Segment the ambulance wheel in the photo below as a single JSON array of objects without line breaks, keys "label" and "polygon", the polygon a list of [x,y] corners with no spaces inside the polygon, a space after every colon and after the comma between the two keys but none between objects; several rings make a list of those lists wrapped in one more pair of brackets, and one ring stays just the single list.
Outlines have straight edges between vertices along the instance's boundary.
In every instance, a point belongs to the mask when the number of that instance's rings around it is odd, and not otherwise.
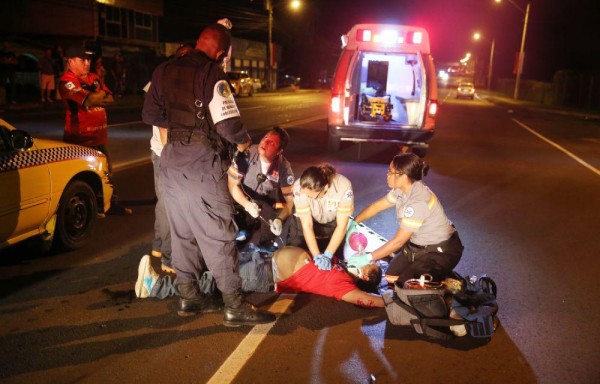
[{"label": "ambulance wheel", "polygon": [[411,151],[415,154],[421,158],[423,158],[425,157],[427,152],[427,148],[412,148]]},{"label": "ambulance wheel", "polygon": [[337,152],[340,150],[341,142],[340,138],[329,135],[328,144],[328,150],[331,152]]},{"label": "ambulance wheel", "polygon": [[79,248],[83,246],[90,236],[95,224],[98,212],[96,196],[94,192],[88,184],[82,181],[77,180],[70,183],[66,188],[60,200],[57,212],[57,219],[54,238],[55,242],[55,247],[61,250],[71,250]]}]

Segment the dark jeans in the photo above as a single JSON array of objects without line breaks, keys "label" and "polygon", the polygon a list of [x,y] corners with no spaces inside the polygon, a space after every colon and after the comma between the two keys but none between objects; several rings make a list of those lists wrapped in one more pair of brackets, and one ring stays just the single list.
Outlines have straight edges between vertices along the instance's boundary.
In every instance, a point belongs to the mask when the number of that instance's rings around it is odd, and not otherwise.
[{"label": "dark jeans", "polygon": [[456,231],[447,241],[422,248],[415,246],[410,243],[406,244],[391,261],[386,272],[387,275],[395,276],[399,276],[399,281],[403,282],[409,279],[416,278],[425,273],[431,274],[434,280],[438,282],[449,276],[460,260],[464,248]]},{"label": "dark jeans", "polygon": [[155,209],[154,238],[152,242],[152,249],[162,253],[162,264],[170,268],[172,267],[171,258],[171,243],[170,228],[166,211],[162,189],[162,182],[160,176],[160,170],[159,165],[160,161],[160,157],[151,150],[151,157],[153,165],[155,193],[157,198]]}]

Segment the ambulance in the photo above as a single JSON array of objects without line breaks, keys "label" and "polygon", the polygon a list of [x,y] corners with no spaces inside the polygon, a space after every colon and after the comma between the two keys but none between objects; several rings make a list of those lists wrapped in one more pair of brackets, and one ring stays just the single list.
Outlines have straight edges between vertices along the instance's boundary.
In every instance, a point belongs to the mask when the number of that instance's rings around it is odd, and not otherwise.
[{"label": "ambulance", "polygon": [[333,77],[330,106],[328,113],[329,150],[338,152],[342,141],[355,142],[385,142],[394,143],[423,157],[434,134],[435,120],[438,107],[436,73],[430,50],[428,32],[421,27],[383,24],[357,24],[342,39],[342,52]]}]

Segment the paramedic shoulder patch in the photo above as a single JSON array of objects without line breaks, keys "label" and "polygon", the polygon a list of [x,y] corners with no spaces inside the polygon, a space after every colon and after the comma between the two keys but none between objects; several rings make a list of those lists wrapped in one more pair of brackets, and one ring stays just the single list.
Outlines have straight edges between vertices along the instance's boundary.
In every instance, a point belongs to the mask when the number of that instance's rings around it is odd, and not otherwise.
[{"label": "paramedic shoulder patch", "polygon": [[214,85],[213,98],[209,104],[209,108],[212,119],[215,124],[221,121],[231,118],[240,116],[228,83],[224,80],[220,80]]}]

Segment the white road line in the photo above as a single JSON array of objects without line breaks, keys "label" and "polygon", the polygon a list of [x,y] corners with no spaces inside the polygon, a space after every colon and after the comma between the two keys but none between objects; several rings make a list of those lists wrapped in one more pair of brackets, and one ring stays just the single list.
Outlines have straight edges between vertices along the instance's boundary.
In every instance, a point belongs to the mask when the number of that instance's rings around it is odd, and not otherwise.
[{"label": "white road line", "polygon": [[533,134],[561,151],[566,154],[585,167],[589,169],[593,172],[600,176],[600,170],[599,170],[593,166],[564,148],[552,141],[548,139],[523,123],[515,119],[511,119],[516,123]]},{"label": "white road line", "polygon": [[241,107],[238,109],[243,110],[258,109],[262,109],[267,107],[265,106],[255,106],[251,107]]},{"label": "white road line", "polygon": [[139,166],[151,162],[151,157],[149,156],[144,156],[144,157],[136,159],[118,163],[113,166],[113,172],[122,171],[131,168]]},{"label": "white road line", "polygon": [[[252,329],[233,352],[215,373],[206,384],[218,384],[231,383],[244,366],[246,362],[250,359],[260,344],[267,335],[276,322],[254,326]],[[268,310],[279,316],[286,312],[296,296],[295,294],[281,294],[277,300]]]},{"label": "white road line", "polygon": [[111,127],[118,127],[131,125],[138,124],[143,124],[143,121],[139,120],[141,121],[136,121],[120,123],[110,124],[108,125],[109,129]]},{"label": "white road line", "polygon": [[287,128],[302,124],[306,124],[315,121],[325,119],[327,118],[327,114],[322,114],[324,115],[319,115],[312,117],[304,119],[291,121],[279,124],[280,128]]}]

